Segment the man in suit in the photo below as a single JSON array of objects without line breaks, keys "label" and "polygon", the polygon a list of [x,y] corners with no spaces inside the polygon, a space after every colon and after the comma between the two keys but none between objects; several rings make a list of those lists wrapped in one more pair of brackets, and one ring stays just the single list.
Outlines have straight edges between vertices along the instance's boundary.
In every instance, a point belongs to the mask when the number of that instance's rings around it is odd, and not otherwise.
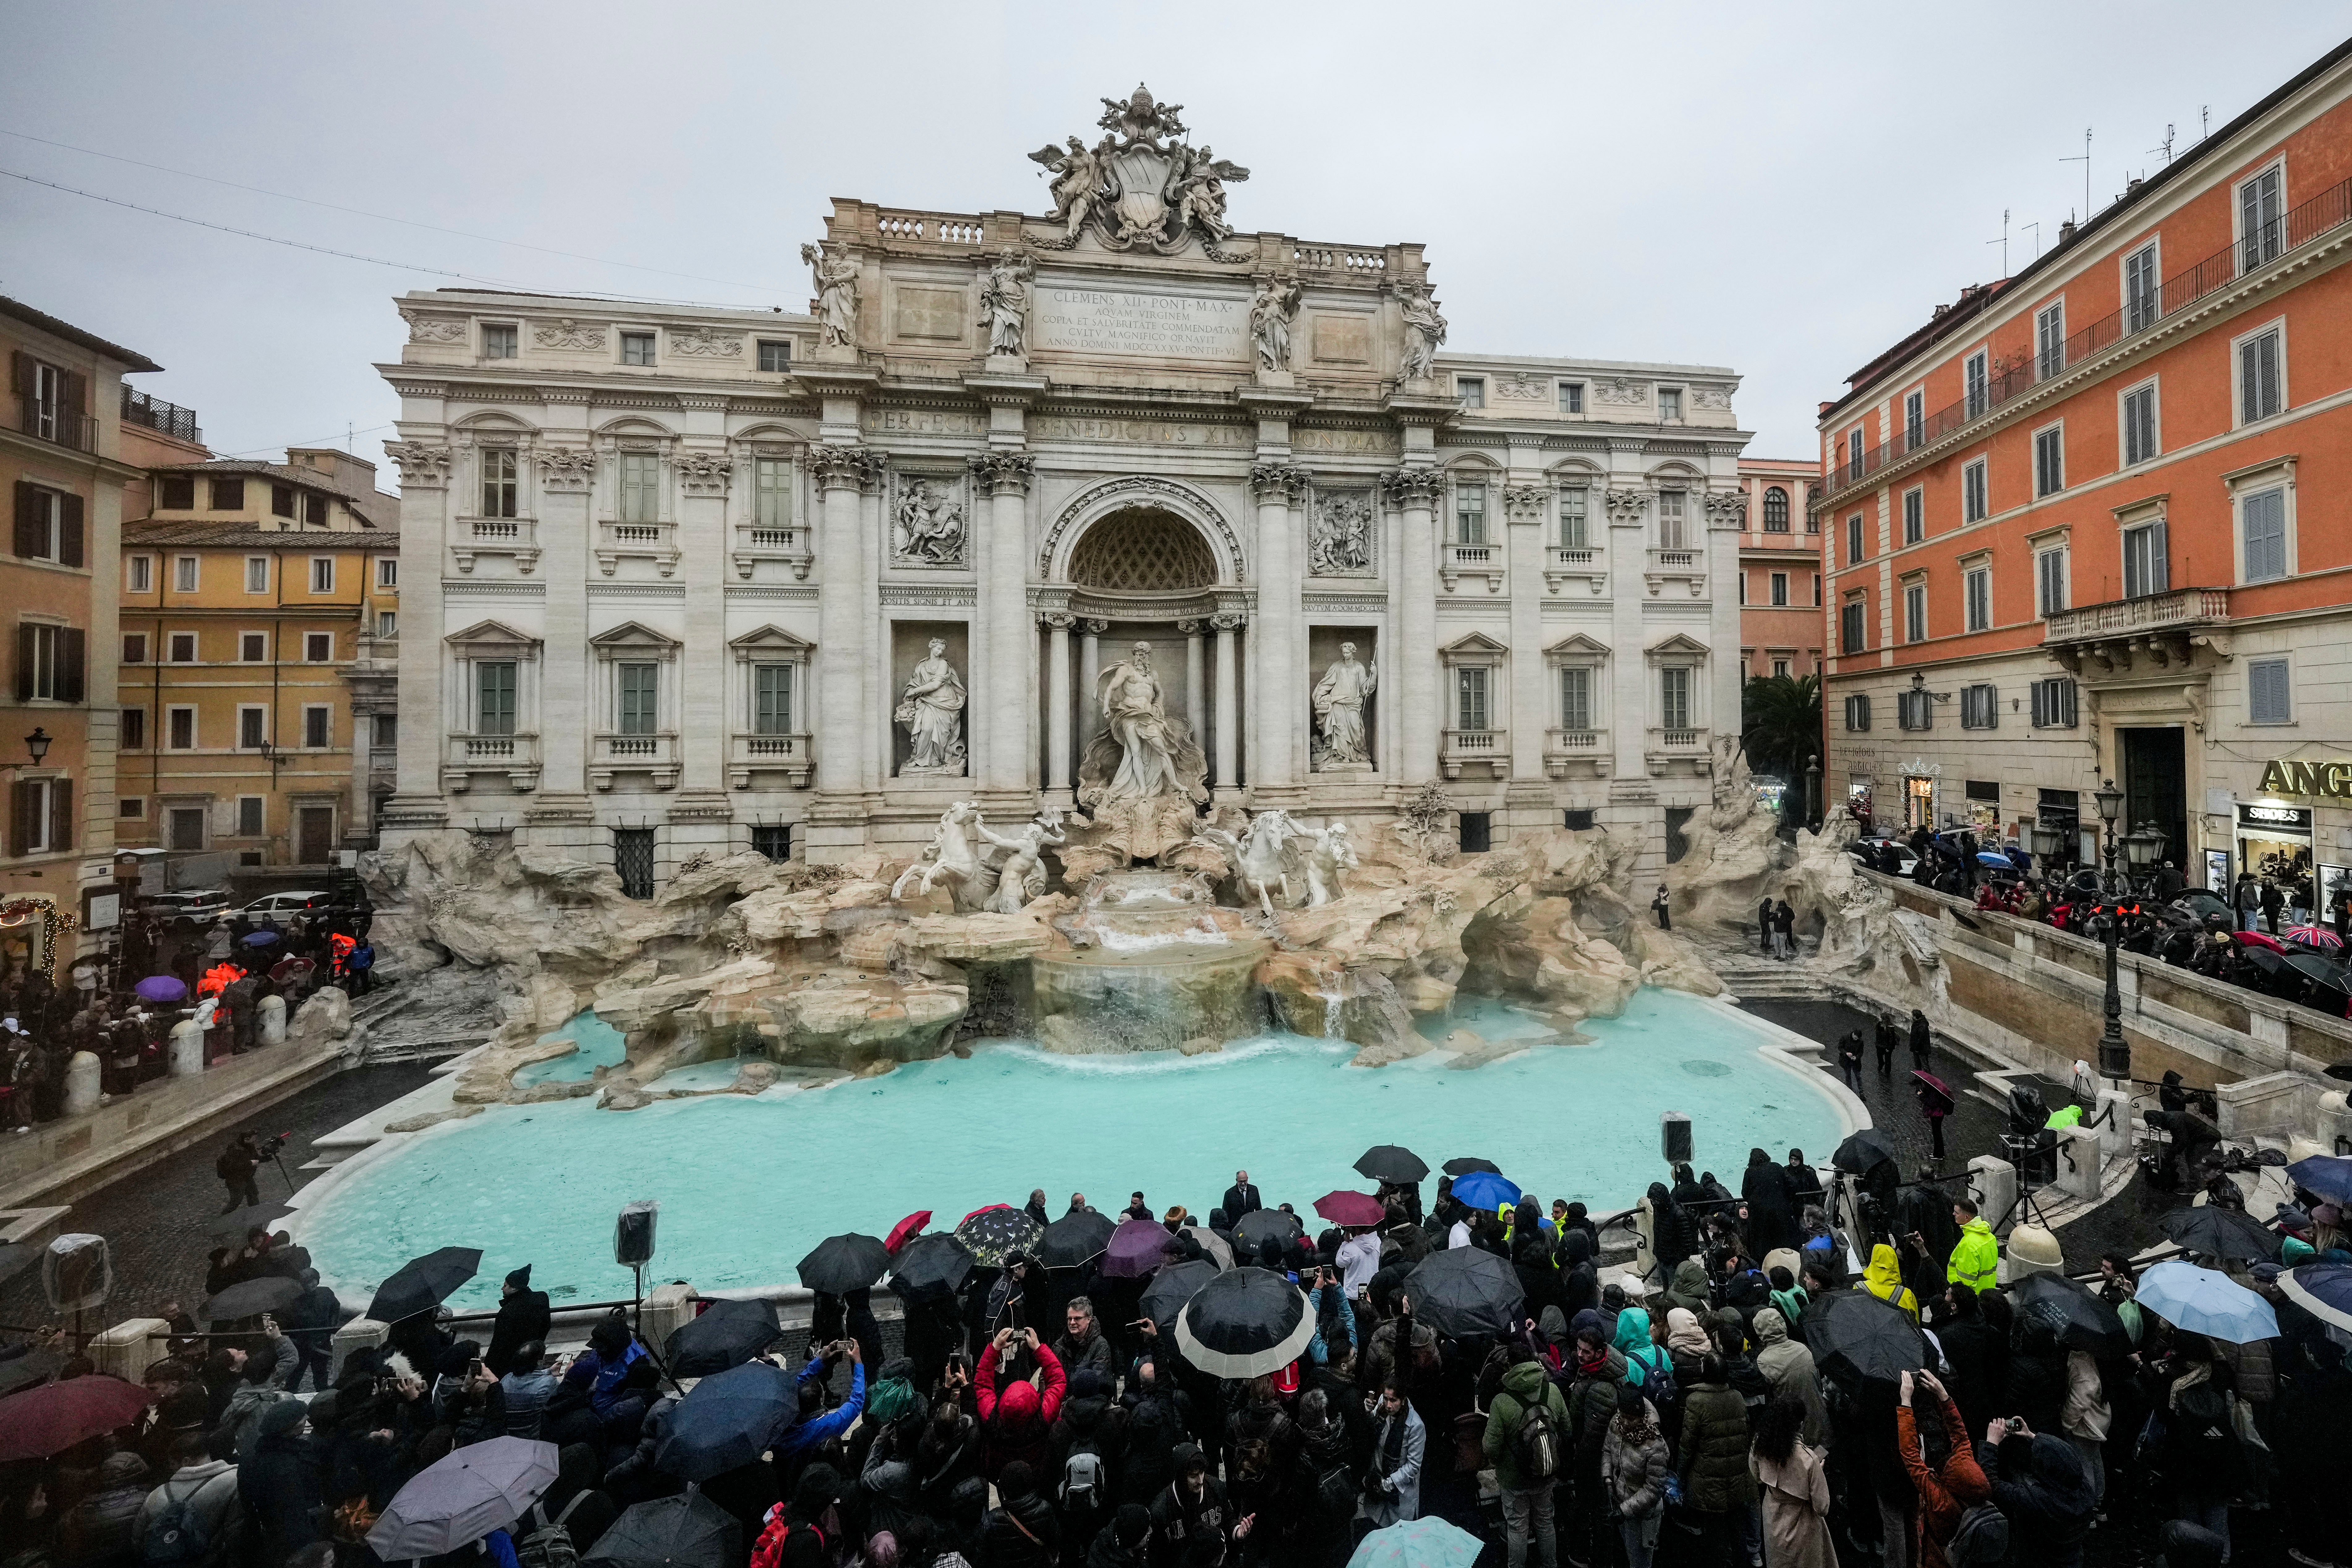
[{"label": "man in suit", "polygon": [[1222,1205],[1229,1224],[1237,1225],[1243,1216],[1264,1207],[1258,1189],[1250,1183],[1246,1170],[1236,1171],[1234,1184],[1225,1192]]}]

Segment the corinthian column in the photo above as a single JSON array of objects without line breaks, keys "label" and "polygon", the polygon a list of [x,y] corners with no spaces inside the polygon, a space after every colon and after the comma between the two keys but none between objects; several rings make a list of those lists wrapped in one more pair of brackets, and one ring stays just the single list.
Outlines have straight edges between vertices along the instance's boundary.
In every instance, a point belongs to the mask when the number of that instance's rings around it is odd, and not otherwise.
[{"label": "corinthian column", "polygon": [[[1067,610],[1048,611],[1040,617],[1048,639],[1048,678],[1045,721],[1047,727],[1048,771],[1047,788],[1060,797],[1068,797],[1073,789],[1071,629],[1076,619]],[[1069,798],[1058,798],[1055,803],[1066,809],[1073,804]]]},{"label": "corinthian column", "polygon": [[1284,463],[1260,462],[1252,468],[1252,483],[1256,503],[1260,593],[1252,640],[1254,742],[1251,748],[1252,796],[1294,789],[1298,784],[1295,763],[1303,705],[1294,634],[1299,613],[1298,568],[1293,553],[1292,500],[1305,489],[1305,471]]},{"label": "corinthian column", "polygon": [[1216,658],[1214,722],[1214,798],[1220,805],[1237,797],[1240,718],[1236,632],[1244,620],[1240,613],[1227,612],[1211,616],[1210,623],[1215,633]]},{"label": "corinthian column", "polygon": [[987,731],[978,737],[976,776],[986,792],[1032,793],[1034,742],[1030,728],[1035,645],[1026,598],[1026,500],[1034,471],[1034,459],[1022,452],[991,451],[970,458],[969,466],[988,498],[988,523],[981,552],[977,607],[985,655],[979,664],[980,689],[986,693]]},{"label": "corinthian column", "polygon": [[820,489],[823,522],[819,552],[819,721],[815,742],[818,787],[824,794],[845,795],[879,787],[866,738],[863,699],[870,654],[867,632],[872,616],[862,591],[862,493],[879,476],[879,460],[864,447],[816,447],[809,454]]},{"label": "corinthian column", "polygon": [[1383,488],[1402,512],[1400,584],[1402,605],[1398,648],[1391,665],[1399,674],[1402,773],[1404,784],[1416,785],[1437,778],[1441,719],[1435,607],[1437,591],[1434,500],[1442,479],[1430,468],[1405,468],[1383,477]]}]

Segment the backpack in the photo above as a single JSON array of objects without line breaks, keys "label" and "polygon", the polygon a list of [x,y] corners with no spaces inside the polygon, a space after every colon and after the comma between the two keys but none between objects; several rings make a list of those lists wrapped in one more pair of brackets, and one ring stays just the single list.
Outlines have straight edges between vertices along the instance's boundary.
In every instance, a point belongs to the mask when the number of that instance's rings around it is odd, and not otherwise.
[{"label": "backpack", "polygon": [[148,1529],[142,1559],[144,1563],[158,1568],[170,1564],[193,1564],[204,1563],[210,1554],[211,1541],[202,1519],[193,1506],[194,1499],[206,1483],[200,1479],[184,1497],[174,1496],[168,1481],[163,1487],[163,1507]]},{"label": "backpack", "polygon": [[1549,1387],[1547,1384],[1532,1402],[1522,1402],[1523,1416],[1511,1438],[1513,1458],[1522,1483],[1552,1479],[1559,1473],[1561,1447],[1559,1429],[1549,1408]]},{"label": "backpack", "polygon": [[2006,1561],[2010,1551],[2010,1527],[2006,1517],[1991,1502],[1980,1502],[1968,1508],[1961,1516],[1944,1552],[1951,1568],[1990,1568]]},{"label": "backpack", "polygon": [[[783,1505],[779,1503],[772,1509],[762,1532],[755,1544],[750,1558],[750,1568],[780,1568],[782,1552],[792,1529],[783,1517]],[[816,1536],[821,1553],[825,1544],[823,1531],[812,1525],[806,1527]]]},{"label": "backpack", "polygon": [[530,1511],[539,1525],[514,1543],[517,1559],[522,1568],[579,1568],[580,1560],[577,1549],[564,1524],[572,1511],[587,1494],[584,1489],[575,1493],[553,1520],[548,1520],[542,1505],[534,1503]]},{"label": "backpack", "polygon": [[1107,1491],[1107,1476],[1104,1462],[1090,1442],[1075,1445],[1065,1459],[1057,1496],[1063,1510],[1075,1513],[1092,1512],[1102,1506]]},{"label": "backpack", "polygon": [[1654,1363],[1647,1357],[1637,1353],[1627,1356],[1629,1368],[1639,1368],[1641,1372],[1639,1386],[1663,1414],[1667,1407],[1680,1403],[1681,1395],[1670,1356],[1654,1345],[1649,1352],[1656,1357]]}]

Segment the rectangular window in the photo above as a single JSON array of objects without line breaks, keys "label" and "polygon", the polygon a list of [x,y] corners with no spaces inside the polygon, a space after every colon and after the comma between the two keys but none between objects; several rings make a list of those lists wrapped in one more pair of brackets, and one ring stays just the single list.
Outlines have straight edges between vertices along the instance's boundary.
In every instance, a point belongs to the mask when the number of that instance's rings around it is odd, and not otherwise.
[{"label": "rectangular window", "polygon": [[2168,565],[2165,521],[2160,520],[2123,531],[2122,542],[2125,597],[2134,598],[2168,591]]},{"label": "rectangular window", "polygon": [[1563,730],[1574,731],[1588,731],[1592,729],[1591,669],[1586,667],[1563,667],[1560,671],[1560,723]]},{"label": "rectangular window", "polygon": [[1858,426],[1847,433],[1847,477],[1850,481],[1860,479],[1863,470],[1864,429]]},{"label": "rectangular window", "polygon": [[1686,493],[1680,490],[1666,490],[1659,493],[1659,545],[1663,550],[1690,550],[1687,528]]},{"label": "rectangular window", "polygon": [[1739,605],[1745,606],[1748,602],[1748,573],[1744,568],[1735,574],[1737,584],[1737,598]]},{"label": "rectangular window", "polygon": [[1991,624],[1991,572],[1988,565],[1969,569],[1964,575],[1964,582],[1967,631],[1979,632],[1989,629]]},{"label": "rectangular window", "polygon": [[169,652],[170,661],[175,663],[193,663],[197,661],[197,640],[194,633],[173,633],[169,638]]},{"label": "rectangular window", "polygon": [[304,636],[305,661],[315,663],[331,662],[334,657],[334,636],[329,632],[310,632]]},{"label": "rectangular window", "polygon": [[394,713],[377,713],[371,716],[371,751],[389,753],[395,749],[397,742],[397,715]]},{"label": "rectangular window", "polygon": [[398,583],[398,561],[396,557],[377,557],[375,563],[375,586],[381,590],[396,589]]},{"label": "rectangular window", "polygon": [[310,563],[310,592],[314,595],[332,594],[335,587],[335,560],[331,557],[313,557]]},{"label": "rectangular window", "polygon": [[504,448],[486,448],[480,454],[482,479],[482,517],[496,519],[510,519],[519,515],[519,473],[518,452]]},{"label": "rectangular window", "polygon": [[1931,728],[1933,694],[1924,689],[1897,691],[1898,728],[1906,731],[1925,731]]},{"label": "rectangular window", "polygon": [[120,716],[120,743],[124,749],[140,750],[146,747],[146,725],[147,710],[142,707],[121,709]]},{"label": "rectangular window", "polygon": [[1850,656],[1865,650],[1865,626],[1866,602],[1859,597],[1846,603],[1841,607],[1840,652]]},{"label": "rectangular window", "polygon": [[1927,639],[1927,591],[1925,583],[1910,583],[1904,586],[1905,636],[1906,643],[1918,643]]},{"label": "rectangular window", "polygon": [[63,667],[68,656],[64,644],[79,635],[59,626],[21,622],[18,627],[17,695],[20,700],[78,700],[79,696],[68,696],[69,678]]},{"label": "rectangular window", "polygon": [[487,359],[511,359],[519,357],[519,333],[516,325],[486,323],[482,327],[482,356]]},{"label": "rectangular window", "polygon": [[2157,456],[2157,384],[2151,383],[2127,392],[2123,395],[2121,409],[2124,430],[2124,459],[2126,467],[2146,462]]},{"label": "rectangular window", "polygon": [[1769,604],[1775,607],[1786,607],[1789,604],[1789,577],[1786,572],[1776,572],[1769,574]]},{"label": "rectangular window", "polygon": [[476,665],[477,706],[475,732],[487,735],[516,733],[517,714],[517,665],[511,661],[488,661]]},{"label": "rectangular window", "polygon": [[1981,458],[1966,465],[1962,470],[1963,489],[1963,520],[1967,524],[1982,521],[1989,515],[1987,459]]},{"label": "rectangular window", "polygon": [[1998,712],[1998,691],[1995,686],[1989,684],[1976,684],[1962,688],[1961,694],[1961,724],[1964,729],[1990,729],[1997,727]]},{"label": "rectangular window", "polygon": [[170,847],[178,850],[202,850],[205,847],[206,813],[202,807],[177,807],[169,811]]},{"label": "rectangular window", "polygon": [[376,612],[375,624],[375,636],[379,638],[392,638],[397,637],[397,612],[388,609],[381,609]]},{"label": "rectangular window", "polygon": [[2059,374],[2064,367],[2064,345],[2065,340],[2063,301],[2059,301],[2046,307],[2036,315],[2037,379],[2047,379]]},{"label": "rectangular window", "polygon": [[1465,811],[1459,814],[1457,830],[1459,848],[1465,853],[1486,853],[1490,851],[1492,843],[1492,813]]},{"label": "rectangular window", "polygon": [[143,820],[146,815],[144,797],[124,796],[118,799],[118,816],[127,820]]},{"label": "rectangular window", "polygon": [[2240,342],[2238,358],[2241,423],[2250,423],[2279,414],[2284,408],[2281,331],[2273,327]]},{"label": "rectangular window", "polygon": [[243,565],[245,593],[254,595],[267,594],[269,590],[269,557],[246,557]]},{"label": "rectangular window", "polygon": [[1980,351],[1966,359],[1964,366],[1966,417],[1972,419],[1981,416],[1989,408],[1989,370],[1987,351]]},{"label": "rectangular window", "polygon": [[754,521],[756,526],[766,528],[782,528],[791,523],[793,465],[786,458],[761,458],[754,460]]},{"label": "rectangular window", "polygon": [[1847,562],[1849,565],[1859,563],[1863,558],[1864,547],[1864,520],[1860,513],[1848,518],[1847,531]]},{"label": "rectangular window", "polygon": [[1686,667],[1666,667],[1661,670],[1661,712],[1663,727],[1668,730],[1685,730],[1692,727],[1691,704],[1691,670]]},{"label": "rectangular window", "polygon": [[2150,244],[2132,253],[2125,260],[2126,331],[2137,332],[2154,323],[2159,314],[2157,246]]},{"label": "rectangular window", "polygon": [[753,666],[753,731],[761,735],[782,735],[792,733],[792,666],[770,664]]},{"label": "rectangular window", "polygon": [[2064,611],[2068,606],[2067,582],[2068,551],[2063,547],[2042,551],[2035,555],[2037,596],[2040,616],[2044,618]]},{"label": "rectangular window", "polygon": [[199,558],[191,554],[174,557],[173,567],[173,591],[191,595],[198,590]]},{"label": "rectangular window", "polygon": [[166,476],[159,481],[157,508],[165,510],[191,510],[194,509],[194,479],[190,476]]},{"label": "rectangular window", "polygon": [[126,591],[131,594],[144,595],[153,590],[153,557],[146,555],[133,555],[127,563]]},{"label": "rectangular window", "polygon": [[1464,731],[1484,731],[1488,728],[1488,712],[1489,670],[1484,667],[1469,667],[1457,669],[1457,729]]},{"label": "rectangular window", "polygon": [[789,340],[760,340],[757,344],[758,370],[767,373],[785,373],[791,371],[791,343]]},{"label": "rectangular window", "polygon": [[1659,419],[1663,423],[1679,422],[1683,417],[1683,394],[1680,389],[1669,388],[1660,388],[1657,393]]},{"label": "rectangular window", "polygon": [[167,712],[168,748],[175,750],[193,750],[195,746],[195,710],[193,707],[176,706],[169,709]]},{"label": "rectangular window", "polygon": [[274,516],[291,520],[297,516],[297,496],[293,486],[282,484],[272,484],[270,510]]},{"label": "rectangular window", "polygon": [[210,485],[210,509],[216,511],[241,511],[245,505],[245,480],[240,478],[214,478]]},{"label": "rectangular window", "polygon": [[2054,426],[2034,433],[2033,443],[2037,498],[2058,493],[2064,486],[2063,426]]},{"label": "rectangular window", "polygon": [[1561,489],[1559,497],[1560,544],[1563,549],[1580,549],[1588,547],[1588,521],[1589,489],[1580,486]]},{"label": "rectangular window", "polygon": [[146,633],[124,634],[122,641],[121,662],[128,664],[143,663],[147,660],[148,640]]},{"label": "rectangular window", "polygon": [[620,455],[619,467],[620,480],[619,521],[646,523],[656,521],[658,510],[658,457],[655,453],[625,452]]},{"label": "rectangular window", "polygon": [[240,633],[239,643],[239,657],[242,661],[251,663],[268,661],[267,634],[258,632]]},{"label": "rectangular window", "polygon": [[2284,512],[2285,493],[2284,488],[2273,488],[2245,496],[2241,502],[2244,544],[2244,581],[2250,583],[2275,580],[2288,574]]},{"label": "rectangular window", "polygon": [[1584,386],[1582,383],[1562,381],[1558,385],[1559,410],[1564,414],[1580,415],[1584,412]]},{"label": "rectangular window", "polygon": [[1811,607],[1821,607],[1822,604],[1822,577],[1821,573],[1813,571],[1811,574]]},{"label": "rectangular window", "polygon": [[267,742],[266,710],[257,706],[241,706],[238,710],[237,747],[247,750],[257,750]]},{"label": "rectangular window", "polygon": [[782,863],[790,858],[790,824],[756,824],[751,828],[751,849],[774,863]]},{"label": "rectangular window", "polygon": [[260,796],[237,796],[236,834],[239,837],[261,837],[265,832],[265,799]]},{"label": "rectangular window", "polygon": [[1906,450],[1915,449],[1926,443],[1926,428],[1924,392],[1916,390],[1905,395],[1904,415]]},{"label": "rectangular window", "polygon": [[2277,257],[2284,247],[2283,169],[2273,165],[2240,186],[2240,216],[2242,270],[2250,270]]},{"label": "rectangular window", "polygon": [[655,334],[648,332],[623,332],[619,335],[620,363],[625,366],[653,366],[656,362]]},{"label": "rectangular window", "polygon": [[323,749],[331,746],[331,708],[320,705],[306,705],[304,711],[304,746],[312,749]]},{"label": "rectangular window", "polygon": [[1791,660],[1785,658],[1774,658],[1771,662],[1771,673],[1776,678],[1789,678],[1791,673]]},{"label": "rectangular window", "polygon": [[2040,679],[2032,684],[2032,723],[2038,728],[2074,728],[2077,721],[2075,682],[2067,677]]},{"label": "rectangular window", "polygon": [[1482,484],[1463,483],[1456,486],[1455,496],[1456,530],[1455,543],[1475,545],[1486,543],[1486,487]]},{"label": "rectangular window", "polygon": [[1871,699],[1866,695],[1855,695],[1845,698],[1843,710],[1845,729],[1851,731],[1867,731],[1871,727]]},{"label": "rectangular window", "polygon": [[1486,383],[1483,377],[1456,377],[1457,396],[1466,409],[1483,409],[1486,405]]},{"label": "rectangular window", "polygon": [[1903,521],[1904,541],[1906,545],[1919,544],[1924,539],[1924,489],[1915,488],[1905,492],[1903,498]]},{"label": "rectangular window", "polygon": [[1566,829],[1579,831],[1593,829],[1597,824],[1597,812],[1590,808],[1563,808],[1563,825]]},{"label": "rectangular window", "polygon": [[328,498],[322,494],[309,493],[304,496],[303,502],[305,525],[316,527],[325,527],[328,521]]},{"label": "rectangular window", "polygon": [[656,709],[659,665],[652,663],[624,663],[617,666],[618,732],[630,735],[646,735],[656,732]]},{"label": "rectangular window", "polygon": [[2290,663],[2285,658],[2250,660],[2247,667],[2249,684],[2249,722],[2256,724],[2285,724],[2293,722]]}]

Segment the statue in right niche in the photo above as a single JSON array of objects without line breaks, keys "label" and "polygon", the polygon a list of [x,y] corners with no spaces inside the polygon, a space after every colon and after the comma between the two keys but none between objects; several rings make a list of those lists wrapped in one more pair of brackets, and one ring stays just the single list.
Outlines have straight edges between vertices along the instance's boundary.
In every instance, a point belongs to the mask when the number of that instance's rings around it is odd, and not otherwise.
[{"label": "statue in right niche", "polygon": [[1339,659],[1330,665],[1311,693],[1317,742],[1313,763],[1317,772],[1370,766],[1365,719],[1367,707],[1377,687],[1377,666],[1358,660],[1354,642],[1341,644]]}]

